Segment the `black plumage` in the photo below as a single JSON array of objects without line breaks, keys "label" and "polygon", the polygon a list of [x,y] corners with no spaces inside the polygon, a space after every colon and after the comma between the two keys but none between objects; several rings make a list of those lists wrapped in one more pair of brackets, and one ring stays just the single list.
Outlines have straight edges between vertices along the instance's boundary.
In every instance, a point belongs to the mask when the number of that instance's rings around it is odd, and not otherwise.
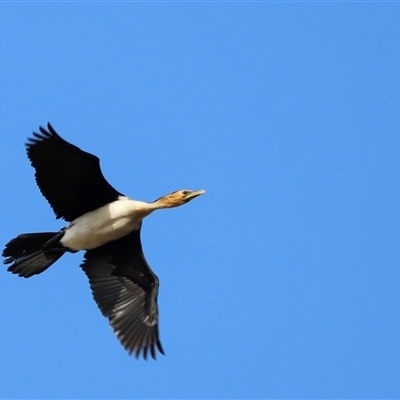
[{"label": "black plumage", "polygon": [[70,222],[88,212],[96,209],[118,199],[121,194],[109,184],[104,177],[100,168],[100,162],[98,157],[82,150],[66,141],[59,136],[49,123],[46,129],[40,127],[40,133],[33,133],[34,138],[30,138],[26,144],[28,157],[35,170],[35,179],[40,190],[51,206],[56,216]]},{"label": "black plumage", "polygon": [[159,337],[158,326],[158,310],[157,299],[159,280],[151,270],[144,257],[140,239],[140,229],[125,237],[85,253],[84,260],[82,267],[88,277],[94,298],[103,315],[108,318],[115,333],[125,348],[130,353],[135,352],[138,357],[141,351],[145,359],[149,351],[154,359],[157,348],[163,355],[164,353]]}]

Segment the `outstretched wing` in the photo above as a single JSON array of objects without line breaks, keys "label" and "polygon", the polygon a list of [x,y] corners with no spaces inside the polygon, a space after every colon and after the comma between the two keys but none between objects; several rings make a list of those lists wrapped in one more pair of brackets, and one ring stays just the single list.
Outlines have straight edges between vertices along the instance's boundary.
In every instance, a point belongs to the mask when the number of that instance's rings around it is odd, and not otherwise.
[{"label": "outstretched wing", "polygon": [[84,262],[81,266],[88,277],[94,299],[104,316],[108,318],[110,324],[121,343],[130,354],[135,353],[136,358],[142,354],[146,360],[149,351],[154,360],[156,357],[156,347],[163,355],[164,353],[159,337],[157,296],[158,292],[158,278],[151,270],[144,257],[140,239],[140,228],[127,236],[92,250],[85,252]]},{"label": "outstretched wing", "polygon": [[99,158],[78,148],[61,138],[48,122],[47,130],[40,126],[40,133],[33,133],[34,138],[29,138],[26,145],[28,158],[35,169],[35,176],[38,187],[51,206],[57,218],[62,218],[70,222],[87,212],[98,208],[116,200],[121,194],[108,183],[101,172]]}]

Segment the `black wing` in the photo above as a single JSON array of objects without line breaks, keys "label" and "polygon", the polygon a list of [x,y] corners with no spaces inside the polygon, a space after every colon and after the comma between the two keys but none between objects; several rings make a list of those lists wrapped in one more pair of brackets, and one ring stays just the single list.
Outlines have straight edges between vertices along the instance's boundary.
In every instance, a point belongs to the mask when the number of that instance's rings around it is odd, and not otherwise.
[{"label": "black wing", "polygon": [[28,138],[27,149],[27,155],[36,172],[35,176],[38,187],[51,206],[57,218],[63,218],[67,221],[72,221],[87,212],[98,208],[116,200],[121,194],[108,183],[102,174],[98,157],[84,151],[62,139],[55,131],[49,123],[46,129],[39,127],[41,133],[33,133],[34,138]]},{"label": "black wing", "polygon": [[158,278],[151,270],[144,257],[140,239],[140,229],[122,238],[85,253],[84,262],[81,266],[88,277],[94,299],[104,316],[108,318],[110,324],[121,343],[130,354],[135,353],[137,358],[141,353],[146,360],[148,351],[155,360],[156,356],[156,347],[163,355],[164,353],[159,337],[157,296],[158,292]]}]

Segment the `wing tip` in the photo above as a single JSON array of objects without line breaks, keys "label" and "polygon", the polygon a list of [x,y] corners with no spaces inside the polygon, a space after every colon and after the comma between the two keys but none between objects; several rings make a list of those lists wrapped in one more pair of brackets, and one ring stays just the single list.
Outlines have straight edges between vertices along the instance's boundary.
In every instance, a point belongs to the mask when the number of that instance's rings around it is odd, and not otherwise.
[{"label": "wing tip", "polygon": [[157,349],[160,354],[161,354],[165,356],[165,352],[163,348],[159,339],[155,339],[157,340],[144,345],[139,346],[139,347],[128,350],[129,355],[133,355],[133,352],[136,359],[140,359],[142,357],[146,362],[149,358],[150,354],[152,359],[157,360]]},{"label": "wing tip", "polygon": [[25,144],[28,149],[32,146],[43,141],[51,139],[59,138],[59,136],[49,121],[47,124],[47,129],[41,126],[39,126],[39,132],[37,132],[33,131],[33,137],[28,138],[27,140],[29,140]]}]

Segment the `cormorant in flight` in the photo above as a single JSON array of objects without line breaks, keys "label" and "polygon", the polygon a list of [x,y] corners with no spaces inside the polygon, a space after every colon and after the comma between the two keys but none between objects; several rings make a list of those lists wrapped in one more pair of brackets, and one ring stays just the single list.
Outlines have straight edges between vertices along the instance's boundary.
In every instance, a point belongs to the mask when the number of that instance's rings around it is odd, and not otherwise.
[{"label": "cormorant in flight", "polygon": [[61,218],[70,223],[58,232],[27,233],[19,235],[8,243],[3,252],[4,264],[11,264],[8,271],[26,278],[42,273],[65,253],[85,250],[84,260],[81,266],[88,278],[94,299],[104,316],[108,318],[110,324],[121,343],[130,354],[135,353],[136,357],[142,356],[146,359],[149,352],[154,359],[157,350],[164,354],[159,337],[157,297],[159,282],[147,263],[143,254],[140,237],[142,219],[157,209],[177,207],[204,193],[204,190],[182,190],[173,192],[150,203],[130,199],[119,192],[108,183],[101,172],[99,158],[78,148],[61,138],[49,123],[46,129],[40,127],[40,133],[34,133],[26,145],[28,157],[35,170],[35,178],[40,191],[49,203],[58,219]]}]

